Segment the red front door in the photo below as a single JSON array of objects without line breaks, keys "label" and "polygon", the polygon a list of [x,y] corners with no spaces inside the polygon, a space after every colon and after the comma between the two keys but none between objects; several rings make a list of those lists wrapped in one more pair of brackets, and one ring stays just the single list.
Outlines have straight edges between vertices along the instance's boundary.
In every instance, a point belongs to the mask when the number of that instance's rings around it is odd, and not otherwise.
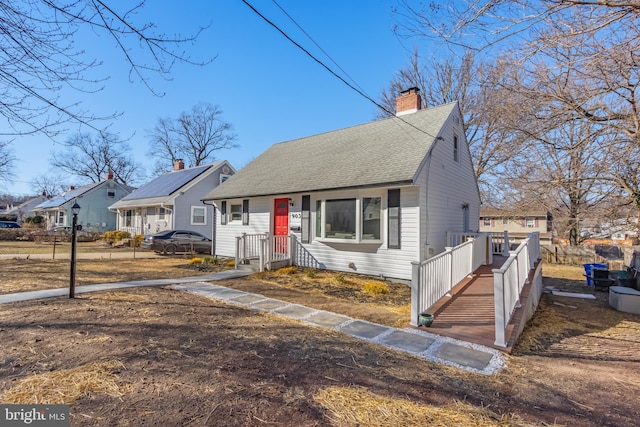
[{"label": "red front door", "polygon": [[[274,204],[274,236],[284,236],[288,236],[288,215],[289,211],[288,198],[282,198],[280,199],[275,199]],[[274,239],[274,251],[277,253],[287,253],[287,241],[279,238]]]}]

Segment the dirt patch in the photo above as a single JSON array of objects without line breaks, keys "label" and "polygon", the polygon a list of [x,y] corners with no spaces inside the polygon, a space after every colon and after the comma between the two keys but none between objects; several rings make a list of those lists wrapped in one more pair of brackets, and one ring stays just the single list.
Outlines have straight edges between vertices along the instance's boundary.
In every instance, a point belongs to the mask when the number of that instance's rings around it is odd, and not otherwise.
[{"label": "dirt patch", "polygon": [[[544,295],[539,310],[501,374],[485,376],[438,365],[334,332],[168,288],[135,288],[111,292],[83,294],[74,300],[59,298],[2,305],[0,312],[0,401],[6,402],[27,381],[32,380],[32,402],[44,394],[47,374],[76,372],[109,366],[101,372],[113,393],[97,388],[77,395],[70,407],[73,426],[96,425],[325,425],[346,426],[369,425],[416,425],[416,417],[430,425],[459,425],[523,426],[528,425],[635,426],[640,415],[636,397],[640,394],[640,368],[639,317],[611,310],[603,299],[585,301]],[[400,312],[407,303],[407,285],[389,285],[389,293],[375,296],[363,291],[369,279],[358,284],[359,277],[346,275],[338,279],[330,273],[309,278],[304,270],[289,274],[267,274],[217,283],[389,325],[406,320]],[[167,271],[193,272],[184,259]],[[579,279],[563,278],[569,286],[578,286]]]},{"label": "dirt patch", "polygon": [[[180,257],[173,258],[164,257],[157,259],[111,259],[96,260],[78,259],[76,265],[76,286],[115,282],[184,277],[193,276],[228,269],[224,264],[216,265],[209,264],[205,268],[201,268],[197,265],[188,265],[188,259]],[[37,290],[69,287],[69,274],[70,264],[69,260],[12,259],[10,260],[0,260],[1,271],[0,294],[4,294]]]},{"label": "dirt patch", "polygon": [[[257,273],[242,280],[215,281],[216,284],[262,295],[318,309],[341,313],[354,318],[394,327],[406,327],[409,323],[411,291],[409,285],[373,279],[369,277],[352,274],[296,269],[284,269],[280,271]],[[374,293],[366,291],[368,285],[373,283],[380,284],[386,288],[386,293]]]}]

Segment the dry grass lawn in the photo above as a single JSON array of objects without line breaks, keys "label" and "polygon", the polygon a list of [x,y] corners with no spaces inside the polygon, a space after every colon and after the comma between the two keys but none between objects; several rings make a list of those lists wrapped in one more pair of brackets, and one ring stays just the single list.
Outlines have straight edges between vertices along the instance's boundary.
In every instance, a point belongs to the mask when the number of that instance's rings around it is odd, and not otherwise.
[{"label": "dry grass lawn", "polygon": [[[540,307],[508,361],[507,369],[494,376],[485,376],[438,365],[337,333],[183,292],[155,287],[84,294],[74,300],[62,298],[7,304],[0,311],[0,402],[68,402],[73,426],[188,425],[254,426],[258,425],[405,426],[636,426],[640,410],[633,396],[640,396],[640,317],[609,309],[604,293],[595,300],[579,300],[543,295]],[[406,326],[410,293],[408,286],[355,275],[290,269],[216,283],[388,325]],[[184,258],[162,258],[150,260],[79,261],[77,275],[81,284],[187,276],[202,274]],[[63,287],[68,285],[68,262],[24,260],[0,260],[0,292],[31,287]],[[543,266],[544,281],[562,289],[585,291],[582,267]]]}]

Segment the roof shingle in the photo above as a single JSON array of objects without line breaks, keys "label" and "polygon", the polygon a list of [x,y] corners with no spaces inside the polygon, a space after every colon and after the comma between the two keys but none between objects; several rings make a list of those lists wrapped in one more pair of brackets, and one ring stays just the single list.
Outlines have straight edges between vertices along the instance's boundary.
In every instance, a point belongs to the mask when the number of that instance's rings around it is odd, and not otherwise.
[{"label": "roof shingle", "polygon": [[295,193],[344,188],[349,188],[411,182],[446,121],[458,104],[451,103],[423,110],[397,118],[393,117],[334,131],[276,144],[203,198],[207,200]]}]

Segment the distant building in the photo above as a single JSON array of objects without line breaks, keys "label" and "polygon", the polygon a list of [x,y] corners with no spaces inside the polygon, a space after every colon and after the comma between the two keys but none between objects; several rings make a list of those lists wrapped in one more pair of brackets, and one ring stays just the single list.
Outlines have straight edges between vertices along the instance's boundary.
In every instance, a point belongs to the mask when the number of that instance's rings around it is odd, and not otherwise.
[{"label": "distant building", "polygon": [[481,208],[480,213],[480,221],[479,228],[480,232],[502,232],[506,230],[509,234],[509,238],[516,241],[524,240],[530,232],[540,232],[540,244],[551,244],[553,241],[553,224],[551,212],[545,211],[532,211],[516,212],[503,210],[492,208]]}]

